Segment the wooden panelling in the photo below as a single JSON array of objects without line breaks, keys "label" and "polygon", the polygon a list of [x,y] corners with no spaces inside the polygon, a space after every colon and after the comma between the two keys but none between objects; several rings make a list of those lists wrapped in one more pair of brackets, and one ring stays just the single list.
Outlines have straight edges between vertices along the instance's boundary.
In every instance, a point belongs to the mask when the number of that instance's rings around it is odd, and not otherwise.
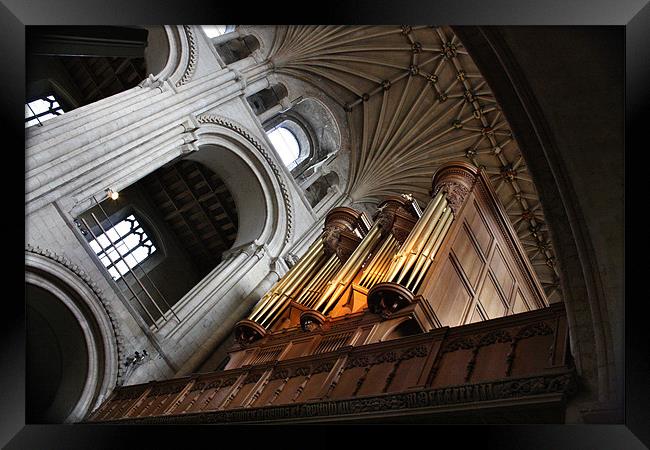
[{"label": "wooden panelling", "polygon": [[252,365],[256,365],[278,360],[278,359],[284,348],[284,346],[274,346],[274,347],[262,349],[256,354],[248,364]]},{"label": "wooden panelling", "polygon": [[371,366],[369,371],[358,391],[356,395],[368,395],[381,393],[386,385],[389,374],[393,371],[395,364],[394,362],[387,362]]},{"label": "wooden panelling", "polygon": [[322,373],[313,374],[301,394],[297,397],[296,402],[302,402],[312,400],[319,396],[323,388],[325,381],[329,374],[329,372],[320,372]]},{"label": "wooden panelling", "polygon": [[471,298],[471,294],[465,286],[451,258],[447,258],[441,271],[439,282],[435,285],[433,290],[429,297],[437,316],[443,325],[453,326],[459,324],[464,310]]},{"label": "wooden panelling", "polygon": [[473,288],[477,287],[479,280],[479,276],[484,265],[484,261],[481,256],[470,236],[471,231],[464,227],[462,227],[453,244],[452,249],[462,269],[469,280]]},{"label": "wooden panelling", "polygon": [[478,350],[472,373],[469,382],[476,382],[504,378],[507,374],[507,357],[511,348],[511,342],[505,342],[501,343],[494,343],[489,345],[481,346]]},{"label": "wooden panelling", "polygon": [[229,409],[243,407],[245,401],[251,393],[257,381],[258,380],[252,379],[245,380],[243,384],[239,386],[239,389],[235,395],[230,402],[225,405],[225,409]]},{"label": "wooden panelling", "polygon": [[348,342],[353,335],[353,331],[349,331],[347,332],[341,333],[324,336],[313,353],[314,354],[319,354],[334,351],[343,346]]},{"label": "wooden panelling", "polygon": [[443,350],[439,364],[436,370],[436,374],[432,386],[435,387],[441,387],[451,385],[462,384],[465,376],[466,367],[472,358],[473,352],[473,347],[468,343],[467,348],[461,347]]},{"label": "wooden panelling", "polygon": [[492,256],[490,267],[493,273],[495,279],[501,288],[506,300],[510,299],[515,282],[514,276],[508,267],[505,261],[502,253],[498,246],[497,247]]},{"label": "wooden panelling", "polygon": [[425,357],[416,357],[408,359],[402,360],[398,366],[396,371],[393,376],[392,380],[388,386],[386,392],[397,392],[402,391],[416,384],[422,372],[425,361]]},{"label": "wooden panelling", "polygon": [[483,255],[487,255],[493,239],[493,233],[491,233],[489,228],[478,207],[477,203],[473,200],[472,196],[468,201],[465,214],[467,223],[478,243]]},{"label": "wooden panelling", "polygon": [[305,380],[305,376],[297,376],[289,379],[284,388],[273,403],[274,405],[292,403],[298,392],[298,389]]},{"label": "wooden panelling", "polygon": [[497,288],[494,280],[488,272],[488,275],[485,279],[482,289],[479,295],[479,299],[484,311],[486,312],[488,319],[491,319],[504,316],[507,309],[505,299],[504,300]]},{"label": "wooden panelling", "polygon": [[471,313],[467,322],[468,323],[472,323],[481,321],[485,320],[478,306],[475,306]]},{"label": "wooden panelling", "polygon": [[[101,421],[125,418],[184,415],[189,413],[269,407],[320,400],[334,401],[353,398],[412,392],[422,389],[436,389],[454,386],[453,390],[472,384],[521,380],[525,377],[543,377],[569,368],[567,349],[567,326],[562,304],[555,304],[548,308],[452,328],[441,329],[389,341],[343,348],[332,352],[295,358],[269,366],[260,367],[252,372],[248,368],[228,370],[213,374],[198,375],[194,378],[120,388],[97,412],[90,421]],[[288,339],[304,340],[303,330],[287,331]],[[369,323],[357,323],[358,329],[367,327]],[[271,348],[278,348],[279,344],[267,344]],[[337,361],[344,363],[343,371]]]},{"label": "wooden panelling", "polygon": [[313,342],[314,338],[309,339],[293,342],[290,347],[286,352],[286,353],[282,355],[281,360],[291,359],[302,356],[309,349]]},{"label": "wooden panelling", "polygon": [[260,406],[264,406],[271,403],[276,395],[276,392],[281,392],[280,390],[284,388],[286,382],[284,378],[270,380],[264,388],[257,399],[252,405],[256,407]]},{"label": "wooden panelling", "polygon": [[514,296],[513,307],[513,313],[516,314],[523,312],[528,310],[528,306],[526,304],[523,296],[520,290],[518,288]]},{"label": "wooden panelling", "polygon": [[206,390],[207,392],[203,395],[199,399],[194,406],[190,411],[203,410],[214,410],[218,409],[225,400],[228,395],[235,386],[226,386],[222,385],[219,387],[217,387]]},{"label": "wooden panelling", "polygon": [[206,382],[198,382],[193,385],[180,402],[173,409],[170,413],[173,414],[178,414],[183,413],[196,403],[199,398],[206,387],[210,383]]}]

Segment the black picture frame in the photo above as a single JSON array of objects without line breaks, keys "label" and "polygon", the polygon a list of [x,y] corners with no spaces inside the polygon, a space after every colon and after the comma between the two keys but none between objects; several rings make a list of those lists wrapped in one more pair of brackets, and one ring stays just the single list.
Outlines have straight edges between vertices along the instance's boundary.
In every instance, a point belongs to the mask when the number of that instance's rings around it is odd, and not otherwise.
[{"label": "black picture frame", "polygon": [[[103,25],[224,22],[273,23],[377,24],[420,23],[462,25],[614,25],[626,27],[626,180],[630,181],[632,166],[644,167],[638,159],[645,148],[643,136],[650,81],[650,7],[645,0],[620,0],[616,2],[549,0],[492,1],[460,0],[449,2],[414,0],[388,2],[367,0],[325,2],[309,9],[305,4],[297,5],[270,3],[254,7],[206,0],[184,2],[125,0],[113,1],[87,0],[83,1],[3,0],[0,10],[0,43],[5,61],[1,70],[2,82],[3,123],[13,142],[5,145],[4,153],[11,156],[5,172],[17,177],[4,200],[14,214],[7,214],[4,222],[6,237],[25,231],[12,220],[24,207],[24,198],[15,194],[16,186],[25,185],[20,173],[24,159],[19,150],[24,144],[24,123],[20,112],[24,105],[25,25]],[[170,446],[199,447],[206,445],[250,445],[251,439],[264,445],[312,445],[338,432],[331,425],[300,427],[298,438],[292,428],[233,426],[224,427],[190,426],[45,425],[24,425],[24,299],[20,268],[25,248],[19,239],[9,239],[5,267],[4,321],[0,343],[1,354],[0,443],[8,449],[36,448],[157,448]],[[541,425],[456,427],[452,426],[417,427],[412,430],[398,430],[390,426],[344,426],[346,445],[367,444],[368,438],[383,440],[387,435],[409,445],[412,439],[430,439],[431,445],[441,445],[448,438],[465,446],[485,446],[497,448],[600,449],[635,449],[650,445],[649,407],[650,403],[650,340],[643,310],[646,295],[634,296],[626,285],[626,412],[624,425]],[[641,200],[645,192],[633,189],[627,182],[625,203],[646,210]],[[633,225],[626,208],[626,248],[633,245]],[[9,293],[14,286],[18,292]]]}]

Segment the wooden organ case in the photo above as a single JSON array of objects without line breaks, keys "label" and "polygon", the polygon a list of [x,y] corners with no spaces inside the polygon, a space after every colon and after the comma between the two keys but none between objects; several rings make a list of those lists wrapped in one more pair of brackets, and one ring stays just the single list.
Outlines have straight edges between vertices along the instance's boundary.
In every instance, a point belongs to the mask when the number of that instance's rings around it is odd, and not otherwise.
[{"label": "wooden organ case", "polygon": [[391,196],[379,204],[372,221],[352,208],[339,206],[328,213],[322,233],[295,265],[261,298],[248,317],[235,326],[236,343],[225,370],[146,384],[118,388],[88,419],[94,421],[186,423],[190,422],[268,422],[377,419],[392,420],[511,422],[562,422],[566,398],[575,390],[575,377],[568,348],[567,324],[562,303],[548,304],[540,284],[511,225],[482,171],[464,162],[452,162],[441,166],[432,179],[431,199],[423,211],[409,195]]}]

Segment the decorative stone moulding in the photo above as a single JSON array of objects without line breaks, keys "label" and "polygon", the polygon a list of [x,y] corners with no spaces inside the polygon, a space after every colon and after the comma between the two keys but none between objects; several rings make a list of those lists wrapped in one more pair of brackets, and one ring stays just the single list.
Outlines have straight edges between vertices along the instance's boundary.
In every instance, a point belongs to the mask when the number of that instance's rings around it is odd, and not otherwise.
[{"label": "decorative stone moulding", "polygon": [[388,318],[401,309],[409,304],[413,303],[415,296],[411,291],[397,283],[387,282],[381,283],[374,286],[369,290],[367,300],[369,311],[375,314],[379,314],[384,319]]},{"label": "decorative stone moulding", "polygon": [[309,332],[314,331],[321,327],[326,320],[325,316],[319,312],[315,310],[308,310],[303,312],[300,316],[300,321],[301,327],[304,331]]},{"label": "decorative stone moulding", "polygon": [[244,319],[236,324],[234,329],[235,339],[239,344],[245,346],[266,336],[266,329],[257,323],[248,319]]},{"label": "decorative stone moulding", "polygon": [[476,182],[479,171],[477,167],[462,161],[454,161],[440,167],[434,174],[432,184],[431,197],[433,197],[440,191],[445,192],[447,200],[454,214],[458,215],[466,199]]}]

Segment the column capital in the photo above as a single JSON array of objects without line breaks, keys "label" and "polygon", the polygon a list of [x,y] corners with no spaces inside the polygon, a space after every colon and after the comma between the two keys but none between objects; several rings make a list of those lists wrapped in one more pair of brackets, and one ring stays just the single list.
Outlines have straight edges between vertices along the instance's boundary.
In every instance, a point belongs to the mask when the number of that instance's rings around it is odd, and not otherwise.
[{"label": "column capital", "polygon": [[474,185],[480,172],[479,168],[463,161],[453,161],[443,165],[435,172],[432,182],[431,196],[433,197],[441,191],[445,192],[448,202],[455,216],[457,215]]},{"label": "column capital", "polygon": [[386,197],[383,201],[379,203],[378,208],[373,218],[381,229],[382,235],[386,235],[392,232],[396,239],[402,244],[417,221],[422,213],[410,194],[403,194],[401,195],[393,195]]},{"label": "column capital", "polygon": [[321,237],[326,254],[337,254],[342,262],[347,260],[361,240],[369,230],[369,222],[364,214],[352,208],[346,207],[337,207],[328,212]]}]

